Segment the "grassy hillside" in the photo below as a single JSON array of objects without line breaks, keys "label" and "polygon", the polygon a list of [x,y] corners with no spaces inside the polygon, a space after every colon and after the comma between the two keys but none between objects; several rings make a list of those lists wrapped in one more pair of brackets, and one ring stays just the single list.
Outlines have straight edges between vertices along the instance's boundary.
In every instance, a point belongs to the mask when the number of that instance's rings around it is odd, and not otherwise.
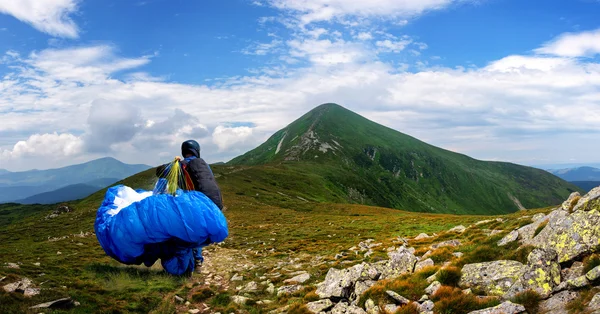
[{"label": "grassy hillside", "polygon": [[[303,173],[294,169],[265,166],[253,167],[215,166],[213,170],[223,191],[230,236],[222,245],[208,247],[206,251],[205,273],[190,278],[169,276],[161,271],[159,265],[151,268],[121,265],[105,255],[92,232],[95,214],[105,191],[100,191],[81,201],[67,203],[74,210],[54,218],[46,218],[55,205],[3,205],[0,209],[1,220],[0,231],[0,276],[9,282],[26,276],[42,289],[40,295],[30,298],[7,293],[0,289],[0,313],[24,313],[29,306],[63,297],[70,297],[82,304],[70,312],[85,313],[110,313],[119,312],[142,313],[162,313],[185,312],[189,309],[210,307],[210,312],[262,313],[288,305],[298,308],[297,313],[306,313],[300,307],[315,294],[311,284],[322,281],[329,267],[343,268],[362,261],[372,262],[385,258],[386,248],[395,244],[398,237],[411,237],[423,232],[438,233],[438,237],[416,243],[415,247],[420,250],[431,243],[457,237],[467,244],[462,251],[484,258],[477,249],[484,243],[496,241],[505,231],[488,240],[481,231],[459,235],[443,232],[459,224],[467,225],[491,217],[460,215],[420,214],[386,208],[321,202],[331,200],[337,190],[321,177],[309,174],[314,180],[307,180]],[[236,288],[252,281],[260,282],[268,278],[277,286],[284,286],[283,280],[297,270],[307,270],[312,276],[305,289],[289,296],[276,297],[263,291],[251,293],[251,302],[246,305],[236,305],[228,297],[239,293]],[[528,221],[515,218],[536,212],[522,212],[510,215],[505,223],[496,222],[480,225],[477,230],[496,229],[509,230]],[[130,187],[150,189],[155,181],[152,169],[122,181]],[[354,254],[348,249],[367,239],[382,243],[369,258]],[[175,294],[190,301],[190,305],[186,306],[174,300]],[[491,255],[510,254],[515,248],[508,247]],[[228,282],[235,273],[245,278],[240,282]],[[19,269],[7,268],[5,263],[18,263]],[[440,259],[452,251],[440,250]],[[272,300],[269,304],[256,304],[260,300]],[[334,258],[339,253],[345,254],[343,258]]]},{"label": "grassy hillside", "polygon": [[572,192],[581,189],[542,170],[508,163],[479,161],[466,156],[438,148],[401,133],[368,120],[340,106],[333,104],[326,104],[318,107],[279,131],[257,148],[229,162],[230,165],[270,165],[279,169],[284,177],[287,170],[319,176],[331,194],[327,197],[332,200],[341,199],[352,202],[422,212],[468,214],[492,214],[513,212],[522,207],[535,208],[560,202]]}]

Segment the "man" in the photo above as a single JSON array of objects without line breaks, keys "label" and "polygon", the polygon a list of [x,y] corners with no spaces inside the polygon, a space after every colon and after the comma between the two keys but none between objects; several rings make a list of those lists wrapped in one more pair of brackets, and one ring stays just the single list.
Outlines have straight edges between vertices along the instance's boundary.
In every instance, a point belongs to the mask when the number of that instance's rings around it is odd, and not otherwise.
[{"label": "man", "polygon": [[[184,158],[181,162],[186,170],[193,185],[193,189],[204,194],[216,204],[219,209],[223,210],[223,204],[221,192],[218,186],[210,167],[200,156],[200,145],[194,140],[187,140],[181,144],[181,153]],[[199,274],[203,260],[201,247],[193,249],[195,261],[195,269]],[[156,175],[164,178],[168,165],[161,165],[156,170]],[[185,188],[190,185],[184,184],[180,181],[179,188]]]}]

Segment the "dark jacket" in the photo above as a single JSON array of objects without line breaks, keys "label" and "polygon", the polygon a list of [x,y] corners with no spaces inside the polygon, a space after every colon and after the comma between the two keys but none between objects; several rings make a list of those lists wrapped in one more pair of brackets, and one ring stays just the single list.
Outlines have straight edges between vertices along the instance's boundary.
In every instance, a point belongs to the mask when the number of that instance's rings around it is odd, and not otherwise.
[{"label": "dark jacket", "polygon": [[[213,201],[217,205],[219,209],[223,209],[223,204],[221,192],[218,186],[211,169],[207,163],[201,158],[191,157],[193,158],[187,158],[181,162],[186,164],[186,169],[189,174],[194,186],[194,190],[201,192]],[[161,165],[156,170],[156,175],[159,177],[164,177],[165,169],[168,165]],[[184,182],[179,182],[179,187],[185,187]]]}]

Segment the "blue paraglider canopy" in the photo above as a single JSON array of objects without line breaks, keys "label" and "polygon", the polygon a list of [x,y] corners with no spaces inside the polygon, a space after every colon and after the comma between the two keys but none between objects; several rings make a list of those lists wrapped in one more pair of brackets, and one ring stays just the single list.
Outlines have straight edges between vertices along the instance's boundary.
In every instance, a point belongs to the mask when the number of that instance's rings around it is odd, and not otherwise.
[{"label": "blue paraglider canopy", "polygon": [[[137,190],[121,185],[108,188],[103,203],[96,213],[95,230],[98,241],[107,254],[121,263],[152,266],[159,258],[164,269],[171,274],[179,275],[194,271],[194,260],[192,249],[223,241],[228,235],[228,229],[225,217],[219,208],[202,192],[177,190],[176,194],[162,194],[151,191]],[[162,178],[157,185],[158,190],[164,189],[165,182]]]}]

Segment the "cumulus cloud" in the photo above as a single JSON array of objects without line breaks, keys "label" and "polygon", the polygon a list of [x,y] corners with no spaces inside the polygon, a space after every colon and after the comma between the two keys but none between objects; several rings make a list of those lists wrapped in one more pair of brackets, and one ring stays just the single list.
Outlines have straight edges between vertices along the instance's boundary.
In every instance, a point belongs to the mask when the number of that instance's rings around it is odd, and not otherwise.
[{"label": "cumulus cloud", "polygon": [[247,139],[253,135],[253,129],[249,127],[244,126],[238,127],[230,127],[219,125],[214,130],[212,136],[212,141],[218,146],[219,150],[223,151],[230,148],[235,145],[245,142]]},{"label": "cumulus cloud", "polygon": [[41,157],[59,159],[80,154],[82,152],[83,142],[80,137],[66,133],[49,133],[45,134],[33,134],[26,140],[17,142],[11,149],[4,149],[0,150],[0,160],[9,161],[21,158],[36,157]]},{"label": "cumulus cloud", "polygon": [[89,131],[85,139],[86,147],[90,152],[109,152],[111,145],[131,140],[144,125],[140,109],[132,104],[111,102],[103,99],[97,99],[92,102],[88,119]]},{"label": "cumulus cloud", "polygon": [[21,21],[29,24],[40,31],[47,33],[53,36],[72,38],[77,38],[79,30],[75,22],[71,19],[70,15],[77,11],[78,0],[4,0],[0,2],[0,13],[11,15]]},{"label": "cumulus cloud", "polygon": [[535,50],[535,53],[552,55],[564,57],[588,57],[600,54],[600,29],[576,33],[566,33],[547,43]]}]

